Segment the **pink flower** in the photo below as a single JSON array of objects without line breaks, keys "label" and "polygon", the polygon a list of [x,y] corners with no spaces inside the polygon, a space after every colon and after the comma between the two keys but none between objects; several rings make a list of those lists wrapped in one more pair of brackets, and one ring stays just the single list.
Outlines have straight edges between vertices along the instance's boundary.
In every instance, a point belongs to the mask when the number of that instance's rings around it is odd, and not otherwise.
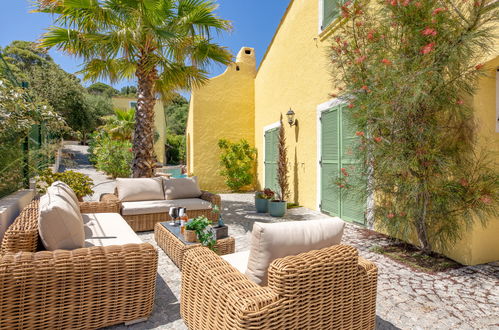
[{"label": "pink flower", "polygon": [[352,103],[351,102],[348,106],[348,108],[351,108],[349,109],[354,108],[354,104]]},{"label": "pink flower", "polygon": [[393,213],[389,213],[388,215],[387,213],[387,218],[391,219],[395,217],[395,214]]},{"label": "pink flower", "polygon": [[382,59],[381,61],[382,63],[387,65],[391,65],[393,63],[391,61],[385,58],[386,59]]},{"label": "pink flower", "polygon": [[341,171],[344,176],[348,176],[349,175],[345,168],[341,168]]},{"label": "pink flower", "polygon": [[464,104],[464,100],[460,99],[455,102],[459,105],[460,105]]},{"label": "pink flower", "polygon": [[434,49],[435,43],[431,42],[433,43],[430,43],[422,47],[420,52],[423,54],[427,54],[431,52]]},{"label": "pink flower", "polygon": [[475,66],[475,69],[478,70],[482,69],[484,66],[483,62],[482,64],[479,64]]},{"label": "pink flower", "polygon": [[362,131],[358,131],[357,130],[356,135],[360,137],[360,136],[364,136],[366,134]]},{"label": "pink flower", "polygon": [[462,178],[462,180],[461,178],[459,182],[463,187],[467,187],[469,184],[469,183],[466,179]]},{"label": "pink flower", "polygon": [[382,137],[374,137],[374,139],[373,140],[378,143],[382,141]]},{"label": "pink flower", "polygon": [[373,40],[374,38],[375,32],[372,30],[368,32],[367,37],[368,40]]},{"label": "pink flower", "polygon": [[361,56],[355,59],[355,63],[359,64],[363,62],[367,59],[367,56],[363,55],[365,56]]},{"label": "pink flower", "polygon": [[485,204],[490,204],[492,201],[491,197],[487,195],[484,195],[480,197],[481,202],[483,202]]},{"label": "pink flower", "polygon": [[435,36],[437,35],[437,31],[436,30],[432,28],[426,27],[421,33],[423,34],[421,35],[428,36]]},{"label": "pink flower", "polygon": [[446,9],[442,7],[438,7],[440,8],[436,8],[433,12],[432,14],[435,15],[439,14],[441,12],[445,11]]}]

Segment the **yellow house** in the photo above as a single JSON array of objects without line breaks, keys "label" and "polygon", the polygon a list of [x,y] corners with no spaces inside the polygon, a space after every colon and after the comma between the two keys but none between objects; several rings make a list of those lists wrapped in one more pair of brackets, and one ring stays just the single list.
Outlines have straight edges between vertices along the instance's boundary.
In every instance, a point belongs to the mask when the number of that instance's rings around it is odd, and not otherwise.
[{"label": "yellow house", "polygon": [[[207,86],[193,92],[189,113],[187,162],[191,171],[200,176],[205,188],[221,187],[224,181],[215,174],[218,170],[216,143],[217,137],[237,138],[243,135],[248,139],[254,138],[253,142],[258,151],[257,176],[258,188],[275,186],[274,164],[276,157],[274,143],[279,125],[279,117],[290,109],[294,111],[298,125],[291,126],[284,120],[287,141],[290,177],[291,200],[306,207],[339,216],[345,220],[365,226],[369,215],[364,206],[353,200],[337,198],[327,188],[326,180],[331,177],[327,165],[335,160],[331,153],[338,153],[333,136],[342,136],[345,141],[353,133],[341,123],[342,101],[330,97],[332,89],[330,64],[327,55],[330,41],[339,22],[338,13],[330,9],[331,0],[300,1],[291,0],[254,78],[254,89],[243,93],[236,84],[222,76],[214,78]],[[493,150],[499,150],[499,104],[498,100],[499,88],[499,56],[495,55],[485,64],[491,68],[489,77],[481,78],[479,89],[473,101],[480,127],[479,140]],[[477,224],[472,230],[463,233],[463,239],[444,254],[464,264],[476,264],[499,260],[499,219],[492,219],[486,229]],[[239,107],[227,104],[225,98],[231,96],[254,98],[234,101]],[[340,132],[334,131],[332,124],[335,117],[340,120]],[[230,73],[238,65],[243,47],[236,62],[226,70]],[[247,112],[254,106],[254,122],[250,123],[252,116]],[[246,131],[253,126],[253,132]],[[214,125],[214,121],[223,125]]]},{"label": "yellow house", "polygon": [[254,102],[255,98],[254,91],[254,83],[256,71],[256,62],[253,48],[245,47],[238,53],[235,63],[228,66],[225,72],[218,76],[211,79],[207,85],[192,91],[186,131],[187,171],[197,176],[202,189],[210,191],[223,191],[227,190],[224,180],[220,175],[218,140],[223,139],[234,141],[246,139],[250,144],[254,144],[254,128],[255,120]]},{"label": "yellow house", "polygon": [[[166,130],[166,121],[163,106],[162,100],[156,100],[156,103],[154,109],[155,114],[154,119],[155,125],[156,137],[154,145],[154,151],[158,162],[165,165],[165,152]],[[112,98],[113,106],[117,108],[124,109],[130,109],[135,107],[137,102],[137,98],[128,97],[124,97],[118,96]]]}]

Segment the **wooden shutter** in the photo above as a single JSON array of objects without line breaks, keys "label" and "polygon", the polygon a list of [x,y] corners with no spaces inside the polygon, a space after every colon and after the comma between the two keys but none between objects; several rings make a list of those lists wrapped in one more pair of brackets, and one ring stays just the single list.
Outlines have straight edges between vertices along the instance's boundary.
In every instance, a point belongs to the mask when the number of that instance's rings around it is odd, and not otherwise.
[{"label": "wooden shutter", "polygon": [[339,108],[337,107],[322,113],[321,120],[321,157],[321,210],[335,216],[340,216],[340,188],[335,184],[335,179],[338,175],[339,171],[339,164],[340,146],[339,141],[340,137],[339,130]]},{"label": "wooden shutter", "polygon": [[264,163],[265,167],[265,188],[269,188],[273,190],[273,191],[277,191],[278,187],[277,182],[277,168],[278,146],[278,134],[279,128],[269,130],[265,132],[265,159]]},{"label": "wooden shutter", "polygon": [[365,223],[365,214],[366,204],[362,196],[359,195],[359,191],[363,191],[366,186],[366,182],[362,174],[362,165],[356,156],[356,149],[359,145],[359,139],[355,134],[356,130],[349,116],[349,110],[346,106],[342,106],[341,117],[341,167],[345,169],[349,176],[348,181],[352,188],[350,189],[342,189],[341,204],[341,215],[342,219],[363,224]]},{"label": "wooden shutter", "polygon": [[338,0],[323,0],[323,12],[322,29],[324,29],[337,17],[339,13]]}]

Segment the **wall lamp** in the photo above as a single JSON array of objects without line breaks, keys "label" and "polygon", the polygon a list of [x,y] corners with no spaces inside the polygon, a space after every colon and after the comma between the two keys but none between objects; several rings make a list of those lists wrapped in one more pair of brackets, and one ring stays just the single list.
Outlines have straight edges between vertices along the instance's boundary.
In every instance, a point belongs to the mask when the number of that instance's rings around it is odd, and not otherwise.
[{"label": "wall lamp", "polygon": [[297,125],[297,121],[295,119],[295,112],[290,108],[288,112],[286,113],[288,124],[291,126]]}]

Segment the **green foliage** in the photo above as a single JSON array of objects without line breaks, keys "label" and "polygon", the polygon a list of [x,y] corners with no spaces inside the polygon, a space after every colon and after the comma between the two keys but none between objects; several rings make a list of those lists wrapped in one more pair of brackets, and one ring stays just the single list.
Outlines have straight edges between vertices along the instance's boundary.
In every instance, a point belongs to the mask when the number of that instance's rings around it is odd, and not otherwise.
[{"label": "green foliage", "polygon": [[216,238],[214,240],[213,233],[208,229],[212,222],[204,216],[199,216],[187,222],[184,229],[195,231],[198,239],[201,244],[215,251]]},{"label": "green foliage", "polygon": [[186,154],[186,143],[184,135],[177,135],[171,134],[166,136],[166,159],[168,163],[173,165],[180,164],[185,164]]},{"label": "green foliage", "polygon": [[274,198],[275,194],[276,193],[269,188],[266,188],[262,191],[257,191],[255,195],[258,198],[262,199],[266,199],[270,200]]},{"label": "green foliage", "polygon": [[166,122],[167,130],[168,134],[179,135],[184,135],[185,133],[186,126],[189,108],[189,103],[182,95],[176,94],[168,103],[164,105],[164,110]]},{"label": "green foliage", "polygon": [[94,95],[104,96],[108,98],[108,99],[118,94],[120,92],[111,86],[101,82],[96,82],[98,83],[94,83],[88,87],[87,88],[88,93]]},{"label": "green foliage", "polygon": [[137,97],[137,87],[135,86],[125,86],[123,87],[122,87],[119,93],[119,95],[123,96],[132,97]]},{"label": "green foliage", "polygon": [[337,88],[345,93],[344,100],[348,102],[353,124],[357,127],[358,144],[357,153],[364,166],[364,174],[369,177],[368,191],[376,194],[375,221],[392,235],[407,240],[416,232],[421,247],[426,253],[432,249],[444,249],[460,238],[464,228],[470,227],[477,218],[484,226],[490,218],[498,213],[499,178],[494,159],[476,149],[476,126],[471,100],[485,69],[480,63],[492,52],[498,37],[493,34],[499,14],[499,2],[489,0],[479,1],[446,1],[424,0],[407,2],[379,0],[367,6],[361,0],[342,8],[342,15],[348,19],[338,30],[332,44],[331,56],[336,72]]},{"label": "green foliage", "polygon": [[289,196],[289,191],[288,168],[288,163],[286,141],[285,132],[281,113],[280,119],[280,123],[278,141],[278,154],[277,167],[278,165],[277,174],[277,180],[279,188],[277,195],[280,201],[285,201]]},{"label": "green foliage", "polygon": [[40,102],[44,102],[49,106],[58,114],[63,117],[68,126],[75,131],[80,132],[84,139],[87,134],[95,129],[98,124],[95,119],[104,109],[97,108],[89,106],[87,102],[92,100],[86,97],[87,94],[85,88],[80,84],[80,80],[72,74],[66,72],[58,66],[47,53],[46,49],[40,48],[34,42],[20,41],[13,41],[10,45],[4,48],[3,51],[6,60],[15,76],[21,81],[28,83],[28,91],[34,100]]},{"label": "green foliage", "polygon": [[96,132],[92,137],[89,143],[89,150],[91,154],[90,160],[94,163],[96,168],[115,178],[118,177],[131,177],[131,163],[133,158],[132,149],[132,143],[128,140],[117,140],[110,138],[107,134],[100,132]]},{"label": "green foliage", "polygon": [[126,141],[131,141],[135,126],[135,109],[124,109],[114,108],[114,114],[109,116],[103,117],[104,125],[100,128],[104,130],[112,139]]},{"label": "green foliage", "polygon": [[225,183],[232,191],[239,191],[244,187],[248,185],[253,184],[254,180],[255,166],[255,161],[256,149],[250,146],[248,142],[243,139],[238,142],[233,143],[225,139],[220,139],[218,145],[221,151],[220,158],[220,163],[223,169],[219,173],[226,178]]},{"label": "green foliage", "polygon": [[78,172],[70,171],[61,172],[55,173],[50,169],[45,169],[39,173],[37,181],[37,188],[38,192],[42,194],[46,193],[46,189],[55,181],[61,181],[66,183],[75,193],[80,200],[85,196],[93,194],[93,180],[86,175]]}]

